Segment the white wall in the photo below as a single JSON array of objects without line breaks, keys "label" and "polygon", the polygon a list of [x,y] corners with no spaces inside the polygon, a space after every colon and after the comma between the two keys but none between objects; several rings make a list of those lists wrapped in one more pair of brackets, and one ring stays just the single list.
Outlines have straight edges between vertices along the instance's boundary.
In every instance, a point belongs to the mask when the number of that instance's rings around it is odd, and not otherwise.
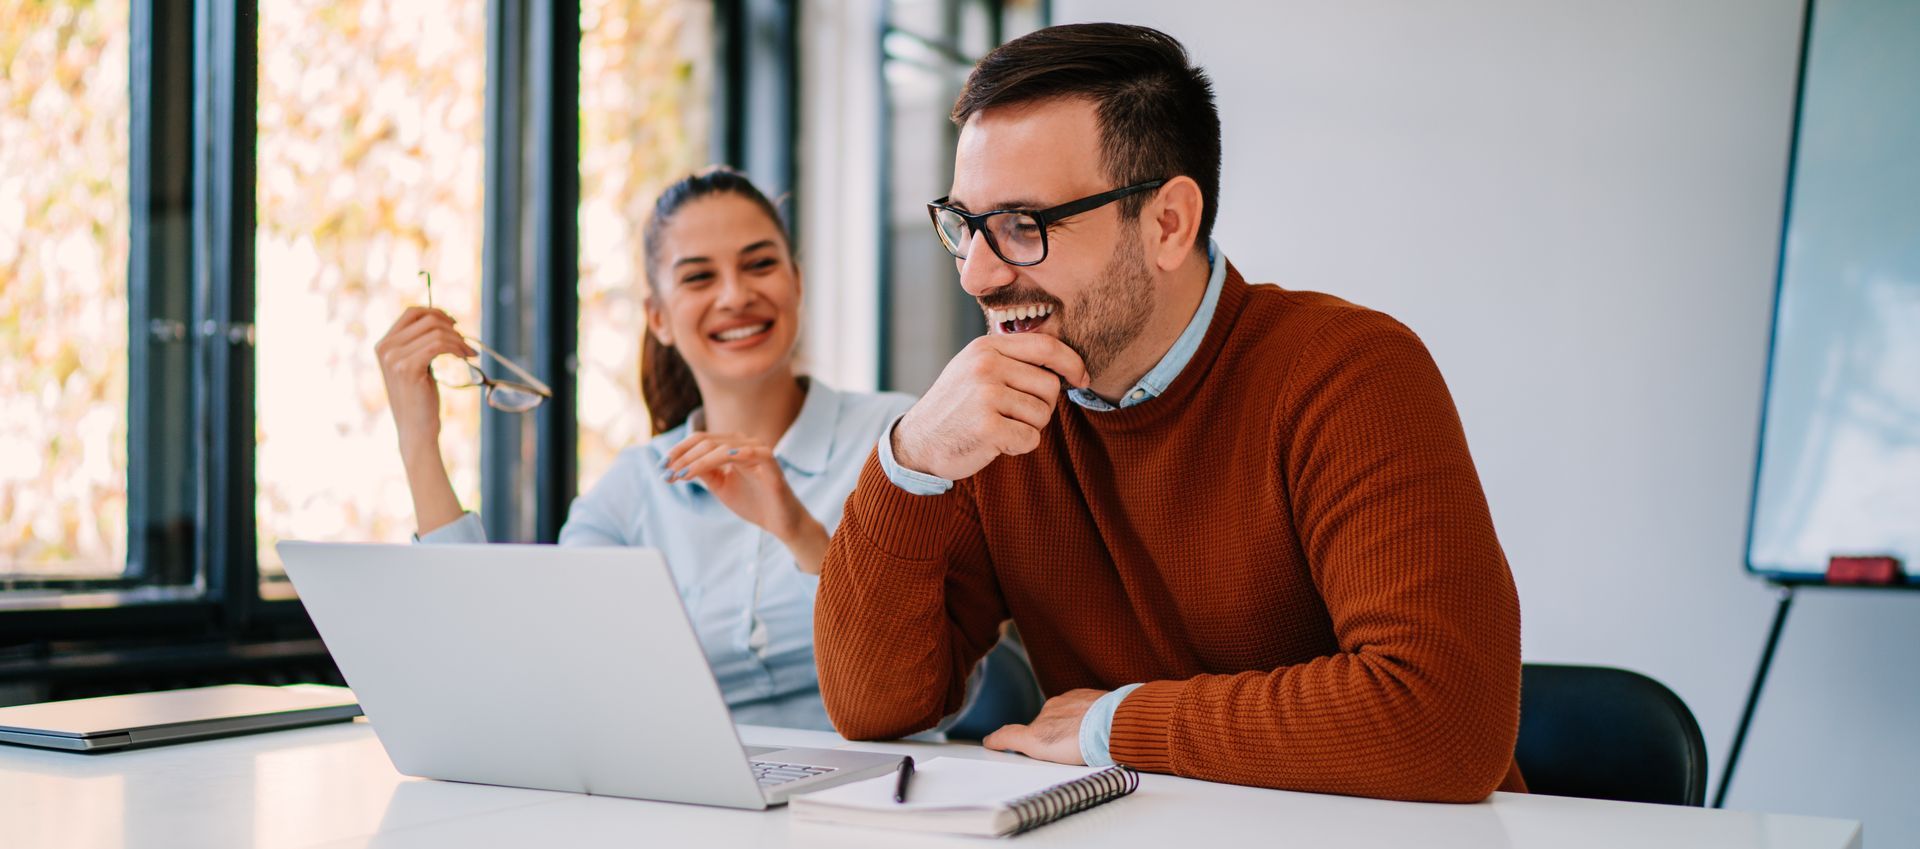
[{"label": "white wall", "polygon": [[[1718,778],[1772,611],[1773,595],[1741,569],[1791,116],[1801,10],[1799,0],[1544,0],[1179,2],[1146,0],[1054,0],[1056,21],[1115,19],[1158,26],[1181,39],[1216,79],[1225,127],[1225,184],[1218,239],[1248,278],[1331,292],[1395,314],[1423,336],[1452,384],[1521,593],[1528,660],[1611,664],[1643,671],[1674,687],[1701,720]],[[1920,596],[1821,591],[1798,600],[1728,807],[1860,818],[1873,845],[1920,845],[1920,724],[1911,720],[1920,704]]]}]

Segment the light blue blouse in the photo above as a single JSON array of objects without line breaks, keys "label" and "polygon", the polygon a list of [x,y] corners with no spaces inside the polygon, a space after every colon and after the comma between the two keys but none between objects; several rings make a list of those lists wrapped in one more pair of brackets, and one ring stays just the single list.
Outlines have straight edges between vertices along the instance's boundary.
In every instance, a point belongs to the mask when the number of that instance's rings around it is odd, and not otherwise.
[{"label": "light blue blouse", "polygon": [[[812,644],[814,603],[819,578],[801,573],[788,549],[771,534],[733,514],[698,481],[666,482],[663,467],[668,452],[698,428],[703,417],[698,410],[686,423],[620,454],[601,482],[576,500],[558,538],[561,545],[642,546],[662,550],[735,722],[754,724],[832,730],[820,698]],[[801,412],[773,450],[791,489],[830,533],[838,526],[845,502],[881,432],[914,402],[911,396],[895,393],[841,393],[811,378]],[[457,521],[420,537],[422,543],[469,543],[486,541],[478,516],[468,513]]]}]

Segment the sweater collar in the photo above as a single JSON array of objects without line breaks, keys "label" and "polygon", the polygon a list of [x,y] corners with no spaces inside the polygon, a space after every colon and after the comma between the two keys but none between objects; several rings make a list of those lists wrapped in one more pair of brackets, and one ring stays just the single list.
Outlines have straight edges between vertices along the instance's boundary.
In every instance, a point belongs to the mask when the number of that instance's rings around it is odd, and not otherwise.
[{"label": "sweater collar", "polygon": [[1075,405],[1062,405],[1068,420],[1101,430],[1128,431],[1155,427],[1179,417],[1204,390],[1229,340],[1237,331],[1239,320],[1250,299],[1251,286],[1230,262],[1223,260],[1225,275],[1212,318],[1197,349],[1183,368],[1154,403],[1142,403],[1107,411],[1096,411]]}]

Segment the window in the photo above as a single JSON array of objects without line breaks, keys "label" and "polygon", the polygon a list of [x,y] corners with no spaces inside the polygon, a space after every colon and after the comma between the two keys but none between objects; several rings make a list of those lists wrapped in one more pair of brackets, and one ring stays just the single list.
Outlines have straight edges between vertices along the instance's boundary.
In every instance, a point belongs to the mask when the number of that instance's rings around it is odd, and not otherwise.
[{"label": "window", "polygon": [[129,257],[130,3],[124,2],[9,3],[0,8],[0,356],[0,586],[31,587],[46,579],[121,579],[128,554],[127,485],[129,323],[126,270]]},{"label": "window", "polygon": [[[257,120],[256,427],[255,517],[259,575],[270,583],[284,574],[273,546],[281,539],[405,541],[414,530],[414,518],[374,345],[406,307],[426,302],[420,271],[432,273],[434,302],[470,334],[480,336],[487,7],[465,0],[279,0],[260,4]],[[442,392],[442,450],[457,493],[470,509],[479,509],[480,397],[475,390]]]},{"label": "window", "polygon": [[639,355],[646,327],[643,300],[646,282],[640,235],[660,189],[708,162],[710,133],[712,6],[698,0],[586,0],[581,9],[580,80],[580,244],[578,298],[578,489],[584,493],[603,475],[619,451],[650,439],[649,417],[639,390]]},{"label": "window", "polygon": [[414,523],[373,345],[405,307],[427,297],[417,272],[431,271],[435,304],[566,392],[533,416],[488,415],[473,391],[446,391],[441,444],[459,497],[523,539],[551,540],[575,487],[591,484],[619,449],[645,440],[647,416],[638,398],[640,231],[653,197],[666,182],[711,161],[744,163],[776,193],[791,186],[792,5],[772,0],[583,0],[579,3],[348,0],[176,5],[144,0],[57,0],[0,5],[0,692],[58,661],[59,645],[98,638],[196,640],[230,666],[325,669],[325,659],[284,579],[273,545],[282,538],[405,541]]}]

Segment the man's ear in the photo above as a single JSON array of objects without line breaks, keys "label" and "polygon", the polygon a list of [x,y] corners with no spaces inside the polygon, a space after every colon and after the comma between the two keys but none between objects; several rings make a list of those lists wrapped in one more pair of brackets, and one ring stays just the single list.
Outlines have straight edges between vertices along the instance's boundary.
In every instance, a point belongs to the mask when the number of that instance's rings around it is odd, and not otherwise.
[{"label": "man's ear", "polygon": [[674,344],[664,310],[657,296],[649,295],[645,300],[646,321],[648,330],[662,346],[670,347]]},{"label": "man's ear", "polygon": [[1194,250],[1204,205],[1203,196],[1197,183],[1188,176],[1175,176],[1154,191],[1153,198],[1143,212],[1144,237],[1148,262],[1161,271],[1172,271],[1187,261]]}]

